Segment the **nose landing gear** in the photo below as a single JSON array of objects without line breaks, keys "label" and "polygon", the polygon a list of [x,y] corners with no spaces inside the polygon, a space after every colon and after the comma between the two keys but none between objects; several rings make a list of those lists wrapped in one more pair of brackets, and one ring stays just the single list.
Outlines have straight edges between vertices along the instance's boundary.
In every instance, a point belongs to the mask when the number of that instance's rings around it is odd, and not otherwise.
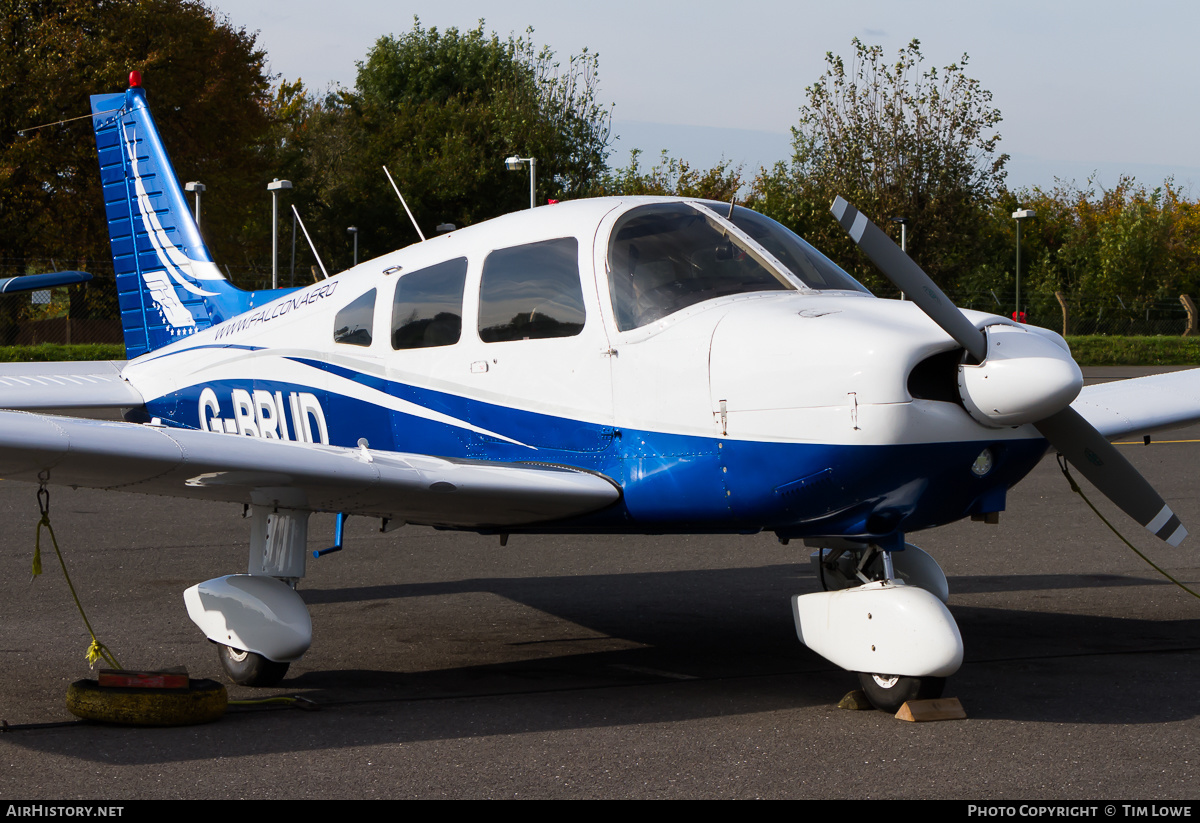
[{"label": "nose landing gear", "polygon": [[840,667],[858,673],[860,684],[870,703],[880,710],[895,712],[907,701],[940,697],[947,677],[960,667],[964,650],[959,629],[944,603],[949,594],[944,574],[927,554],[913,546],[895,555],[876,546],[841,540],[834,546],[818,544],[814,559],[824,586],[833,590],[792,597],[797,634],[802,643]]},{"label": "nose landing gear", "polygon": [[934,699],[942,696],[946,680],[944,677],[910,677],[859,672],[858,677],[862,690],[872,705],[879,710],[894,713],[900,710],[904,703],[911,700]]}]

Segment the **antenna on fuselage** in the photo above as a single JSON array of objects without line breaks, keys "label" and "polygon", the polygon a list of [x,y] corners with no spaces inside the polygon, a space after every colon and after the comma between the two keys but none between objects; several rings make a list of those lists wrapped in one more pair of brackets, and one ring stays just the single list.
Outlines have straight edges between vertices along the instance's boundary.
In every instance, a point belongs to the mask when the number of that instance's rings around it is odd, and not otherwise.
[{"label": "antenna on fuselage", "polygon": [[383,167],[382,167],[405,210],[422,241],[427,240],[419,226],[395,182],[385,164]]},{"label": "antenna on fuselage", "polygon": [[294,204],[292,204],[291,208],[307,240],[317,262],[325,278],[328,279],[329,276],[326,269],[323,264],[307,230],[302,221]]}]

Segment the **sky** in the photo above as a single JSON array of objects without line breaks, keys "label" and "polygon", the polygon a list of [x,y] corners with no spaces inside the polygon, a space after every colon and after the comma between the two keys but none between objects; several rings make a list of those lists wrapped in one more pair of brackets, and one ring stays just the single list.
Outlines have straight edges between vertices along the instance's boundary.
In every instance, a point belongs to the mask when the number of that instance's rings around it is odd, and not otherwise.
[{"label": "sky", "polygon": [[1200,4],[1176,1],[1048,0],[1010,4],[933,0],[813,2],[765,0],[606,0],[602,3],[540,0],[409,2],[402,0],[215,0],[209,4],[258,37],[273,73],[320,91],[330,84],[353,86],[357,65],[380,36],[411,31],[415,15],[424,27],[471,29],[482,19],[488,32],[520,35],[532,26],[535,45],[551,47],[563,60],[585,48],[599,55],[601,101],[613,104],[613,165],[625,165],[630,148],[639,148],[650,161],[663,149],[701,169],[725,159],[752,172],[790,156],[790,131],[804,102],[804,89],[822,77],[827,51],[850,58],[853,37],[882,48],[891,61],[910,40],[919,38],[927,67],[941,68],[969,54],[966,73],[989,91],[1002,114],[1000,151],[1009,154],[1008,187],[1053,187],[1057,180],[1108,188],[1126,173],[1153,187],[1170,177],[1192,198],[1200,196],[1200,112],[1195,105]]}]

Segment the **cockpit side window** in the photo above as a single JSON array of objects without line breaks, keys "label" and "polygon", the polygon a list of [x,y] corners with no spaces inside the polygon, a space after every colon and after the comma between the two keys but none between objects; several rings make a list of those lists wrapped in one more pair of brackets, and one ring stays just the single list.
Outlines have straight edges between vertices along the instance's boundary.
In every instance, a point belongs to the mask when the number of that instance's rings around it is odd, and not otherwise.
[{"label": "cockpit side window", "polygon": [[468,260],[464,257],[451,260],[400,276],[396,287],[392,316],[392,347],[397,350],[446,346],[457,343],[461,335],[463,294]]},{"label": "cockpit side window", "polygon": [[622,331],[638,328],[696,303],[732,294],[797,289],[796,284],[767,264],[758,250],[747,244],[713,215],[684,203],[665,203],[636,207],[620,218],[612,230],[609,251],[609,285],[617,326]]},{"label": "cockpit side window", "polygon": [[484,262],[480,290],[479,334],[484,343],[575,336],[583,330],[585,314],[578,261],[578,240],[572,236],[493,251]]},{"label": "cockpit side window", "polygon": [[366,347],[371,345],[372,339],[373,319],[376,296],[376,290],[372,289],[351,302],[337,313],[335,317],[333,338],[335,343],[362,346]]}]

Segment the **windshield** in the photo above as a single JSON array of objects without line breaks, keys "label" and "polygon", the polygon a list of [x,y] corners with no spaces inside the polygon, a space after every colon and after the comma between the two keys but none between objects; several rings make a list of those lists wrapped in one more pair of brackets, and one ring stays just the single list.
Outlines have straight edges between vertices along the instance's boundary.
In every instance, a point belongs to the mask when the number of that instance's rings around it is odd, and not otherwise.
[{"label": "windshield", "polygon": [[[744,207],[736,206],[733,211],[732,222],[774,256],[808,287],[815,290],[830,290],[870,292],[850,275],[815,248],[793,232],[774,220]],[[710,208],[719,209],[722,216],[728,214],[728,204],[711,204]]]},{"label": "windshield", "polygon": [[696,303],[717,297],[738,293],[796,289],[795,285],[763,261],[759,253],[731,232],[712,215],[685,203],[664,203],[638,207],[623,215],[614,227],[609,247],[609,285],[618,327],[623,331],[640,327]]},{"label": "windshield", "polygon": [[618,220],[611,234],[608,259],[610,293],[618,328],[623,331],[639,328],[694,304],[722,296],[755,292],[799,290],[801,284],[809,288],[866,291],[857,282],[808,244],[776,222],[745,208],[735,207],[731,228],[724,220],[729,204],[654,203],[632,209]]}]

